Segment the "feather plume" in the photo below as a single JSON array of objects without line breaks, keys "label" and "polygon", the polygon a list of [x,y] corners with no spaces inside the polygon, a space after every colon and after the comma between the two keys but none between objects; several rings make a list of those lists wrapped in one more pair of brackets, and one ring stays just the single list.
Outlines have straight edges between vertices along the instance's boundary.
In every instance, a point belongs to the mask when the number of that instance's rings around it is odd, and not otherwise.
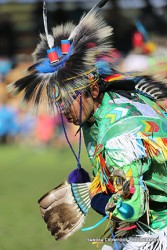
[{"label": "feather plume", "polygon": [[[75,93],[75,90],[80,90],[84,91],[90,85],[90,81],[88,79],[90,74],[96,72],[95,63],[100,54],[111,50],[111,42],[112,28],[106,24],[106,23],[97,12],[92,12],[82,20],[77,27],[77,33],[71,37],[71,51],[66,57],[62,57],[58,63],[50,64],[48,59],[46,50],[48,49],[47,40],[47,31],[45,36],[40,34],[41,41],[37,46],[33,54],[34,60],[34,64],[29,68],[25,77],[9,85],[9,90],[18,93],[22,92],[23,96],[23,103],[31,102],[35,101],[33,107],[37,107],[41,102],[41,97],[45,98],[46,102],[50,105],[54,105],[54,94],[55,90],[54,85],[58,83],[61,94],[61,99],[64,103],[64,107],[68,108],[73,101],[73,97]],[[72,23],[68,23],[65,25],[60,25],[52,29],[54,40],[54,48],[60,48],[61,39],[67,39],[75,28]]]},{"label": "feather plume", "polygon": [[47,18],[47,8],[45,2],[43,4],[43,15],[44,27],[47,40],[48,45],[50,49],[53,48],[54,44],[54,40],[53,36],[52,36],[48,33]]},{"label": "feather plume", "polygon": [[68,39],[70,40],[74,38],[78,31],[79,26],[84,25],[82,24],[86,21],[85,20],[89,19],[89,15],[90,17],[93,13],[96,14],[97,14],[100,9],[109,1],[107,0],[101,0],[85,15],[83,15],[83,16],[80,21],[80,22],[75,28]]},{"label": "feather plume", "polygon": [[79,229],[81,228],[84,223],[85,217],[87,214],[90,207],[89,187],[90,183],[76,184],[70,184],[65,182],[44,195],[38,201],[40,208],[41,213],[44,220],[47,225],[48,230],[52,232],[51,233],[57,240],[62,239],[66,239]]}]

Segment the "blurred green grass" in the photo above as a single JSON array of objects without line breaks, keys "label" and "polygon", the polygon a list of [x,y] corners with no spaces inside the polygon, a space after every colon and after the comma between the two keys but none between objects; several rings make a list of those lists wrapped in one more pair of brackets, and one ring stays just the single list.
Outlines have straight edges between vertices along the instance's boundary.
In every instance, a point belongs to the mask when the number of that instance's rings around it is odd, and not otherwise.
[{"label": "blurred green grass", "polygon": [[[53,250],[57,249],[60,250],[69,250],[76,249],[80,250],[84,249],[88,250],[97,248],[92,243],[88,242],[87,238],[99,238],[104,230],[106,225],[105,223],[96,229],[86,232],[81,232],[81,229],[68,239],[64,241],[56,241],[47,229],[45,224],[41,217],[37,201],[42,195],[61,183],[67,179],[68,175],[76,166],[75,160],[69,148],[57,149],[47,147],[45,148],[35,148],[16,145],[6,145],[4,146],[0,146],[0,202],[0,250]],[[84,227],[90,226],[96,223],[101,217],[97,215],[94,211],[90,210],[85,223]],[[83,167],[91,173],[91,168],[84,148],[81,157]],[[97,249],[101,249],[102,245],[101,246]]]}]

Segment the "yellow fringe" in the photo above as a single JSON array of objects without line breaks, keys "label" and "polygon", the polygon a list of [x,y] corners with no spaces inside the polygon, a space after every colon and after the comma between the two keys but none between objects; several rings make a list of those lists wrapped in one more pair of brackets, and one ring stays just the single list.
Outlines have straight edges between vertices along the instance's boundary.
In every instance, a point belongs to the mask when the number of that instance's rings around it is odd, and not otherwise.
[{"label": "yellow fringe", "polygon": [[162,138],[155,138],[155,141],[152,140],[143,134],[144,133],[138,132],[138,134],[145,142],[149,144],[149,147],[147,149],[149,153],[149,156],[151,157],[155,157],[158,155],[156,154],[157,150],[161,151],[159,152],[162,153],[166,161],[167,159],[167,148],[164,143],[163,144]]},{"label": "yellow fringe", "polygon": [[100,178],[100,170],[94,178],[89,188],[90,192],[94,194],[98,193],[99,192],[106,192],[107,188],[106,190],[106,187],[102,182]]},{"label": "yellow fringe", "polygon": [[166,160],[167,158],[167,148],[164,144],[161,138],[156,138],[156,140],[162,151],[162,152],[164,156]]}]

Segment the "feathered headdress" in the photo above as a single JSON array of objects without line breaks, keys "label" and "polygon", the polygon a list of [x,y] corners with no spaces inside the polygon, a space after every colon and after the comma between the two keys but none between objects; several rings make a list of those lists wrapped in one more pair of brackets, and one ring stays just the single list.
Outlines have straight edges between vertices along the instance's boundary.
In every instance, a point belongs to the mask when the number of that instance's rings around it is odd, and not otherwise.
[{"label": "feathered headdress", "polygon": [[60,25],[52,29],[52,35],[49,34],[47,26],[47,12],[45,3],[44,2],[43,15],[44,19],[45,35],[40,34],[41,41],[37,46],[33,54],[34,58],[34,64],[28,68],[28,75],[9,85],[9,88],[15,93],[23,92],[23,103],[32,102],[36,108],[40,103],[43,97],[48,98],[48,102],[51,106],[60,100],[63,102],[64,108],[68,108],[74,98],[76,91],[83,91],[93,82],[98,81],[98,73],[95,65],[98,57],[103,53],[105,53],[111,50],[111,42],[112,28],[106,24],[106,23],[98,13],[99,9],[103,7],[108,0],[101,0],[98,4],[91,9],[88,14],[82,17],[79,23],[76,27],[71,23],[68,23],[64,25]]},{"label": "feathered headdress", "polygon": [[[108,75],[112,75],[116,72],[112,63],[112,27],[110,27],[98,13],[101,8],[109,1],[107,0],[100,0],[98,4],[93,7],[87,14],[82,17],[78,25],[74,26],[71,22],[64,25],[60,25],[52,29],[52,35],[49,34],[47,24],[47,10],[44,2],[43,14],[45,31],[45,35],[40,35],[41,41],[37,46],[33,54],[34,60],[34,64],[28,68],[26,76],[12,83],[8,86],[9,90],[16,94],[21,92],[23,96],[22,104],[30,103],[34,108],[38,108],[38,106],[42,101],[46,101],[53,111],[56,103],[60,109],[59,103],[63,104],[63,109],[68,109],[71,104],[74,100],[78,92],[85,92],[91,84],[95,82],[102,83],[101,90],[106,91],[117,91],[138,92],[154,100],[166,97],[167,95],[167,89],[164,83],[160,83],[152,78],[141,73],[140,76],[134,79],[134,75],[124,74],[124,79],[120,81],[113,78],[111,84],[109,79],[106,80],[104,76]],[[123,80],[129,80],[129,84]]]}]

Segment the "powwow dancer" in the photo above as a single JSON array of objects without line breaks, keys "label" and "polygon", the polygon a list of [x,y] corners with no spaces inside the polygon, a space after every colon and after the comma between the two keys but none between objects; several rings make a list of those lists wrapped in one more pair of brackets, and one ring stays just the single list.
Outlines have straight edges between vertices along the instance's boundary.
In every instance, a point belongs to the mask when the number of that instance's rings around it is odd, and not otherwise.
[{"label": "powwow dancer", "polygon": [[[138,75],[134,76],[118,72],[113,68],[112,59],[109,55],[112,51],[111,40],[112,30],[98,13],[108,0],[102,0],[84,16],[76,27],[69,23],[53,28],[52,35],[48,34],[46,11],[46,7],[44,3],[44,20],[46,36],[41,35],[41,40],[34,53],[35,63],[28,70],[27,76],[11,84],[10,89],[17,93],[23,92],[23,103],[33,103],[36,108],[43,98],[47,99],[50,108],[54,111],[56,107],[60,113],[66,138],[77,161],[77,168],[69,176],[68,181],[55,188],[43,196],[39,201],[40,208],[43,218],[52,234],[57,239],[65,239],[82,226],[90,205],[94,210],[103,215],[102,221],[108,218],[109,228],[105,233],[106,237],[127,237],[135,234],[139,241],[127,241],[122,244],[122,249],[167,249],[167,170],[166,166],[167,156],[167,114],[155,101],[166,96],[167,92],[164,83],[153,80],[149,75]],[[74,152],[67,135],[63,121],[63,114],[69,122],[79,126],[80,140],[81,145],[81,127],[82,129],[86,147],[93,169],[93,179],[90,183],[89,174],[80,166],[80,146],[78,157]],[[141,240],[149,237],[153,241]]]}]

